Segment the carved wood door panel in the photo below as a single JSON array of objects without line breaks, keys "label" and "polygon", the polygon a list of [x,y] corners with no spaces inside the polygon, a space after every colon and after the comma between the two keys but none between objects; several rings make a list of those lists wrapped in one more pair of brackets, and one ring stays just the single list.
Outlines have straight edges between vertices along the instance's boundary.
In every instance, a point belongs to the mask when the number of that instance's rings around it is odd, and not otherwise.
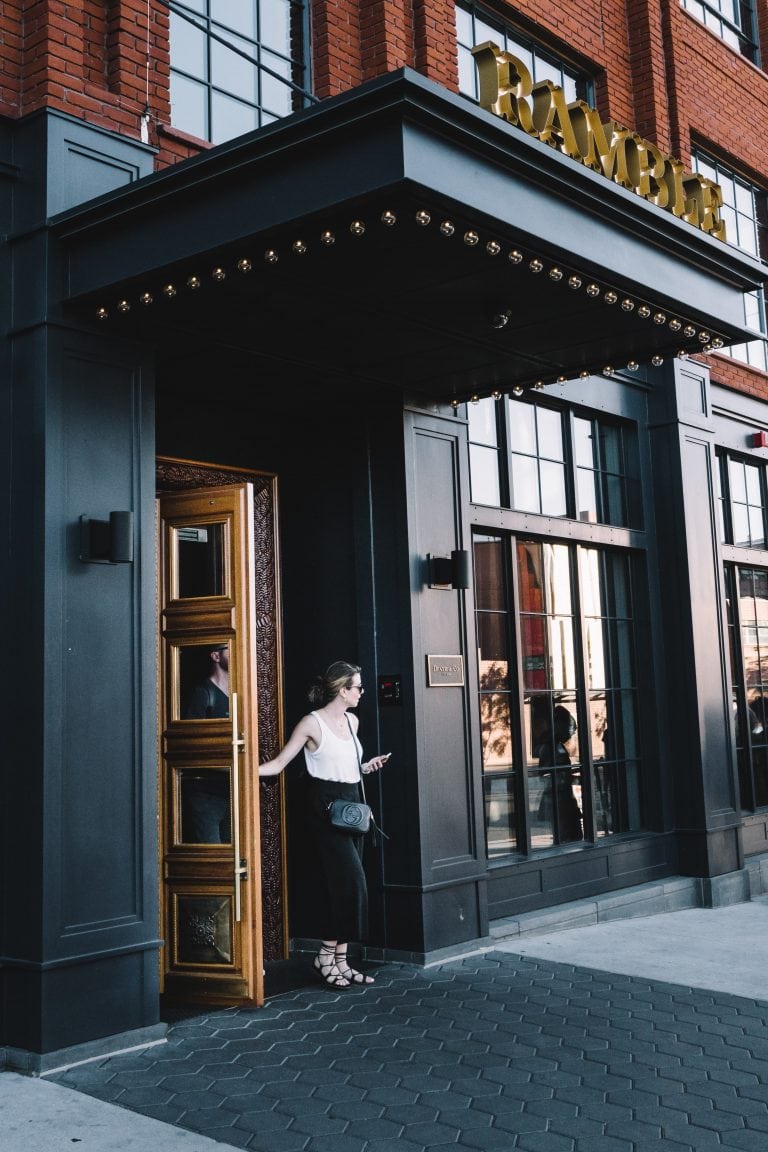
[{"label": "carved wood door panel", "polygon": [[[277,565],[277,480],[274,474],[161,457],[156,462],[157,493],[189,491],[203,487],[225,486],[245,482],[253,487],[254,598],[256,623],[256,658],[257,710],[260,758],[266,760],[277,754],[282,742],[279,583]],[[288,957],[288,918],[285,852],[284,782],[282,775],[259,781],[259,804],[261,857],[262,934],[264,961],[275,961]]]}]

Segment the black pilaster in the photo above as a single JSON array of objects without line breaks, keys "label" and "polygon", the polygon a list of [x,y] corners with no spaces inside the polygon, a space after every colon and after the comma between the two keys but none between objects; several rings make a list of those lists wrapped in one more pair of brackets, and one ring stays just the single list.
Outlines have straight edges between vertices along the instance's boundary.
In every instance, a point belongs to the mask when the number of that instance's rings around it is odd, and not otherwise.
[{"label": "black pilaster", "polygon": [[719,882],[705,886],[717,903],[718,892],[743,885],[741,831],[733,753],[724,596],[716,504],[716,463],[708,368],[694,361],[675,360],[668,366],[652,401],[651,429],[657,498],[658,552],[671,737],[662,769],[672,775],[680,872]]}]

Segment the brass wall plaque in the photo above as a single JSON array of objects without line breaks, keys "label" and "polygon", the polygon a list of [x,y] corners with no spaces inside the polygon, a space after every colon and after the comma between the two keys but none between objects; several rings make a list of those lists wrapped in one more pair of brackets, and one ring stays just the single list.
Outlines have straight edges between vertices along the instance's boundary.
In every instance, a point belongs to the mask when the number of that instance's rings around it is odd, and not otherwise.
[{"label": "brass wall plaque", "polygon": [[427,681],[429,687],[456,686],[464,686],[463,656],[459,655],[427,655]]}]

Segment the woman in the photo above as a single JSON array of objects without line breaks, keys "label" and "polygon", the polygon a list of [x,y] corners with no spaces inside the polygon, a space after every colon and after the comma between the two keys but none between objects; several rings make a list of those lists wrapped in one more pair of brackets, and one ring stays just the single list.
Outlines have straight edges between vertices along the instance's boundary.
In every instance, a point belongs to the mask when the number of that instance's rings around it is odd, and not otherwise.
[{"label": "woman", "polygon": [[[554,707],[549,738],[539,745],[536,752],[539,758],[539,767],[555,768],[556,770],[547,781],[538,810],[539,818],[550,824],[554,815],[556,825],[558,843],[564,843],[583,839],[582,813],[573,788],[576,781],[574,770],[570,768],[577,726],[575,718],[565,706],[559,704]],[[553,805],[553,795],[557,801]]]},{"label": "woman", "polygon": [[338,660],[319,678],[309,691],[309,701],[316,709],[299,721],[280,753],[259,768],[260,776],[278,775],[303,748],[308,775],[307,786],[308,820],[317,850],[327,896],[324,917],[329,929],[313,964],[321,979],[334,988],[373,983],[373,978],[351,968],[347,960],[348,941],[364,939],[367,923],[367,886],[362,864],[363,837],[338,831],[330,824],[327,809],[332,800],[339,798],[355,802],[360,800],[360,766],[364,773],[377,771],[390,757],[381,754],[362,763],[362,747],[357,737],[358,719],[346,710],[357,707],[363,692],[360,667]]}]

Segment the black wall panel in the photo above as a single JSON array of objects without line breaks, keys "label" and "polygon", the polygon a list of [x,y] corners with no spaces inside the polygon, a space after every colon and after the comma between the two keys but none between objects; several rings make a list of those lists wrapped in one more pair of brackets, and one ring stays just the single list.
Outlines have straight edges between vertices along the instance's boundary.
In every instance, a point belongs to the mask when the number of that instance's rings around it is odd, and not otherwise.
[{"label": "black wall panel", "polygon": [[[15,633],[20,655],[13,711],[23,722],[12,732],[8,803],[16,815],[4,836],[4,972],[14,1007],[2,1039],[9,1047],[41,1052],[157,1024],[157,917],[154,454],[152,381],[140,354],[79,333],[39,328],[16,341],[14,399],[16,453],[12,478],[11,581]],[[80,515],[104,521],[113,510],[131,511],[135,518],[134,561],[130,564],[85,564],[80,559]],[[126,966],[141,978],[125,981]]]}]

